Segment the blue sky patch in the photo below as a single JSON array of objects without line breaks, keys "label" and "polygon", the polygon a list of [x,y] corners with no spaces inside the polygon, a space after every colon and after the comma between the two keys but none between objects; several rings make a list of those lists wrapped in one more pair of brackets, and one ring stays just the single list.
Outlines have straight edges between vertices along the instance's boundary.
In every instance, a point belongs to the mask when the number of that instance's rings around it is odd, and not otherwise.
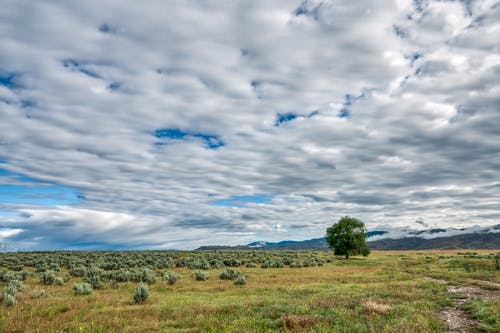
[{"label": "blue sky patch", "polygon": [[187,133],[179,129],[175,128],[171,128],[169,129],[159,129],[155,131],[155,136],[158,138],[179,139],[183,139],[187,134]]},{"label": "blue sky patch", "polygon": [[2,210],[0,210],[0,217],[13,217],[17,216],[17,214],[13,212]]},{"label": "blue sky patch", "polygon": [[80,200],[76,189],[66,186],[41,182],[33,178],[23,174],[12,172],[8,170],[0,168],[0,204],[14,204],[37,205],[45,206],[68,205],[76,204]]},{"label": "blue sky patch", "polygon": [[72,71],[76,71],[93,78],[101,79],[101,76],[96,72],[90,69],[81,62],[74,59],[66,59],[62,61],[64,67],[67,68]]},{"label": "blue sky patch", "polygon": [[224,146],[224,144],[218,136],[209,135],[198,133],[200,134],[194,134],[191,136],[203,139],[209,148],[214,149]]},{"label": "blue sky patch", "polygon": [[282,114],[278,113],[277,116],[276,123],[275,121],[275,126],[278,127],[284,123],[291,121],[297,118],[299,115],[292,113],[286,113]]},{"label": "blue sky patch", "polygon": [[355,95],[347,94],[344,97],[344,102],[342,107],[337,115],[340,118],[350,118],[351,114],[351,111],[349,107],[356,103],[361,98],[365,97],[365,92],[363,92],[359,95]]},{"label": "blue sky patch", "polygon": [[350,116],[350,110],[346,108],[343,108],[339,111],[338,116],[340,118],[349,118]]},{"label": "blue sky patch", "polygon": [[0,86],[4,86],[10,89],[12,89],[19,88],[19,84],[18,80],[19,74],[14,72],[8,72],[0,68]]},{"label": "blue sky patch", "polygon": [[274,195],[264,194],[255,194],[257,195],[252,195],[234,196],[229,198],[216,200],[213,204],[216,206],[233,207],[243,206],[247,204],[269,204],[273,201]]},{"label": "blue sky patch", "polygon": [[14,182],[25,182],[23,183],[38,182],[35,179],[23,174],[17,173],[1,168],[0,169],[0,187],[2,183],[5,183],[7,178]]},{"label": "blue sky patch", "polygon": [[[202,140],[210,149],[216,149],[221,147],[226,144],[221,140],[219,136],[202,133],[194,133],[186,132],[180,129],[176,128],[168,128],[166,129],[159,129],[155,131],[155,136],[161,139],[182,140],[192,138],[198,138]],[[154,145],[163,145],[165,142],[158,142]]]},{"label": "blue sky patch", "polygon": [[319,114],[319,110],[315,110],[306,115],[291,112],[285,113],[277,113],[276,117],[275,126],[275,127],[279,127],[284,124],[288,122],[292,121],[298,118],[310,118],[315,116]]},{"label": "blue sky patch", "polygon": [[69,205],[75,204],[78,202],[77,191],[69,187],[58,185],[50,185],[46,186],[40,185],[33,186],[11,185],[0,185],[0,203],[15,204],[37,205],[46,206]]}]

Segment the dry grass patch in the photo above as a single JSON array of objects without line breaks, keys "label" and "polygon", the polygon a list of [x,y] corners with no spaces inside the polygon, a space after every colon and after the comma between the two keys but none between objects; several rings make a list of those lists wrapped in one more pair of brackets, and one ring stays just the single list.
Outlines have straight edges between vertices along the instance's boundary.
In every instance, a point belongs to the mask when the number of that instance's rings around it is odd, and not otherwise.
[{"label": "dry grass patch", "polygon": [[299,328],[304,328],[313,326],[317,324],[319,320],[315,317],[308,316],[302,315],[298,315],[286,314],[282,316],[282,320],[284,321],[285,325],[285,327],[294,329]]},{"label": "dry grass patch", "polygon": [[386,304],[380,303],[372,299],[366,299],[363,304],[364,309],[367,314],[371,315],[375,314],[380,315],[384,315],[388,313],[392,310],[391,306]]}]

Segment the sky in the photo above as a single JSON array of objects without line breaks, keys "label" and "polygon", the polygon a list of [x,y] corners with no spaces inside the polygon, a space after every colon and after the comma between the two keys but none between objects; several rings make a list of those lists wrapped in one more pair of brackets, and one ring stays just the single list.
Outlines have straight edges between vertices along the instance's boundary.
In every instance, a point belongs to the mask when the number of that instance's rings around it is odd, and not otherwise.
[{"label": "sky", "polygon": [[204,245],[235,245],[258,241],[299,240],[323,236],[327,227],[346,214],[363,220],[370,231],[377,228],[448,228],[483,227],[498,224],[500,209],[500,0],[435,1],[431,0],[228,1],[0,0],[0,227],[0,241],[15,249],[189,249]]}]

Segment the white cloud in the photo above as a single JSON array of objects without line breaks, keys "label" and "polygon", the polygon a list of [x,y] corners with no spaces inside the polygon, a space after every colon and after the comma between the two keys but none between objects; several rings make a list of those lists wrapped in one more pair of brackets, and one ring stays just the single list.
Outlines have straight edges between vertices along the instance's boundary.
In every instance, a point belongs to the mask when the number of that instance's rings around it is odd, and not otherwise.
[{"label": "white cloud", "polygon": [[[356,215],[372,226],[382,223],[412,225],[419,216],[439,227],[495,224],[500,214],[495,204],[500,188],[495,178],[499,167],[499,70],[500,6],[491,1],[475,1],[471,11],[461,1],[427,1],[417,8],[413,1],[327,1],[175,2],[119,3],[112,1],[1,1],[0,26],[0,70],[17,75],[18,88],[0,84],[0,160],[7,162],[1,167],[48,182],[74,187],[86,198],[74,207],[9,207],[10,211],[30,213],[13,218],[0,216],[1,225],[25,230],[10,238],[34,248],[81,246],[190,247],[217,242],[232,244],[253,240],[296,239],[322,235],[326,226],[343,215]],[[218,137],[225,146],[209,150],[205,140],[192,136],[185,140],[163,140],[160,146],[154,130],[168,128]],[[213,201],[237,195],[274,194],[273,204],[238,207],[213,206]],[[302,116],[275,128],[277,114],[294,113]],[[450,188],[454,190],[426,191],[429,187]],[[343,108],[350,117],[337,117]]]}]

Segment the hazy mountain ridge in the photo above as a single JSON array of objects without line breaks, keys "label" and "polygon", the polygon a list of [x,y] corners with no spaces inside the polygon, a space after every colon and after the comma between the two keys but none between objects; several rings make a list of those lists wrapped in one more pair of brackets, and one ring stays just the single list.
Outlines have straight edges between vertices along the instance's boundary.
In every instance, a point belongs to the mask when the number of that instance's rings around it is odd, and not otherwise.
[{"label": "hazy mountain ridge", "polygon": [[386,239],[369,242],[368,244],[371,249],[378,250],[416,250],[439,249],[500,249],[500,233],[473,233],[460,235],[427,239],[416,237],[410,237],[399,239]]},{"label": "hazy mountain ridge", "polygon": [[[500,223],[494,226],[482,228],[475,227],[460,229],[445,229],[411,230],[401,229],[397,232],[392,231],[376,230],[367,232],[368,244],[371,249],[382,250],[413,250],[436,249],[500,249]],[[274,250],[282,249],[309,250],[323,250],[329,248],[324,237],[300,241],[291,241],[269,242],[259,241],[250,243],[245,245],[229,246],[203,246],[197,249],[199,250],[251,249]],[[407,231],[402,238],[393,238],[393,235],[400,235],[401,230]]]}]

